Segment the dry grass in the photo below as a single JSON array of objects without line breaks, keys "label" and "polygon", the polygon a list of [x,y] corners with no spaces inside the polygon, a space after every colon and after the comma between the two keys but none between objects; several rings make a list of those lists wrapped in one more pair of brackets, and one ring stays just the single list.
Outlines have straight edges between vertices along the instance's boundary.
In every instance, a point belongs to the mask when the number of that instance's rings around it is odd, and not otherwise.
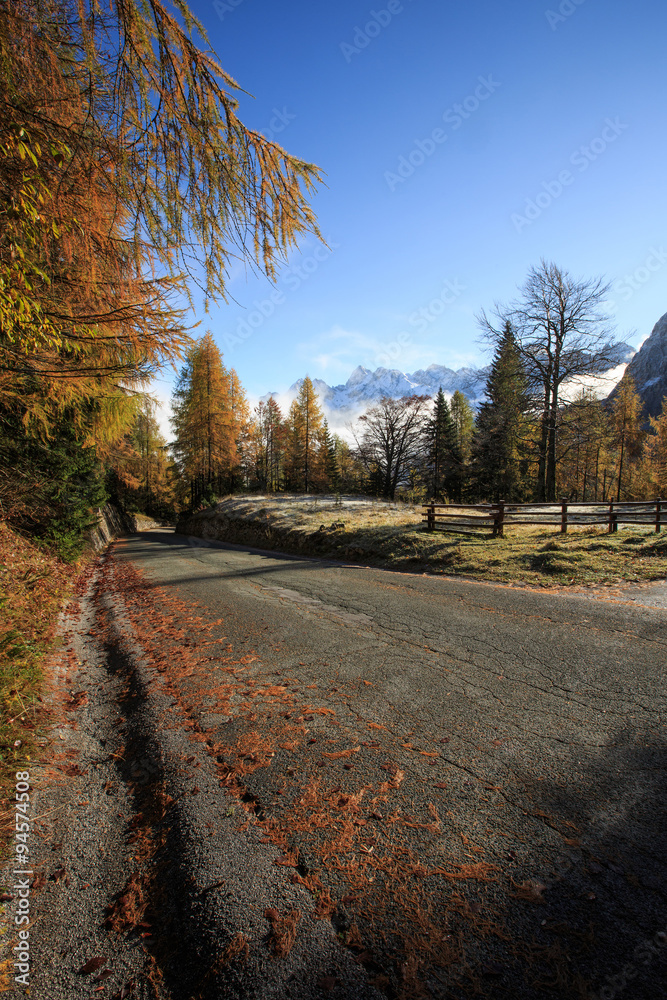
[{"label": "dry grass", "polygon": [[179,526],[182,531],[206,537],[402,570],[458,575],[476,579],[543,586],[610,584],[647,581],[667,578],[667,533],[657,534],[650,527],[621,527],[617,534],[607,534],[604,528],[570,527],[566,535],[561,535],[557,527],[507,527],[505,538],[492,538],[487,530],[476,534],[427,532],[421,528],[422,507],[360,498],[342,498],[280,496],[271,498],[229,498],[212,510],[201,512]]}]

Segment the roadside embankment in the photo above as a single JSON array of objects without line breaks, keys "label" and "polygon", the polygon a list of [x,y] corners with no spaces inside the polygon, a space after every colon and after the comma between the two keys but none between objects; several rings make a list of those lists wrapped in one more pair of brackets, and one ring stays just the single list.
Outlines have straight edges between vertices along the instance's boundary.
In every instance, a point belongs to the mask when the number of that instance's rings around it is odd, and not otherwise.
[{"label": "roadside embankment", "polygon": [[380,501],[366,496],[284,495],[228,497],[209,509],[181,516],[175,528],[176,533],[300,555],[335,559],[412,572],[431,572],[506,583],[543,586],[591,586],[667,579],[667,533],[657,534],[647,527],[624,528],[611,535],[597,528],[574,527],[564,535],[550,528],[511,527],[502,538],[491,538],[488,533],[430,533],[422,529],[421,506]]},{"label": "roadside embankment", "polygon": [[98,523],[87,534],[87,538],[94,551],[98,553],[104,551],[113,540],[123,535],[155,527],[163,526],[166,522],[156,520],[140,513],[129,513],[109,503],[98,511]]},{"label": "roadside embankment", "polygon": [[[64,620],[65,608],[74,593],[77,580],[89,567],[94,553],[102,553],[114,539],[125,534],[159,525],[143,515],[128,515],[108,503],[99,513],[99,524],[88,533],[89,548],[76,563],[65,562],[46,547],[38,544],[0,520],[0,797],[5,801],[15,781],[15,773],[26,769],[49,753],[48,733],[53,724],[54,705],[49,686],[51,679],[44,659],[56,644],[59,625]],[[6,852],[12,818],[6,818],[0,825],[0,857]]]}]

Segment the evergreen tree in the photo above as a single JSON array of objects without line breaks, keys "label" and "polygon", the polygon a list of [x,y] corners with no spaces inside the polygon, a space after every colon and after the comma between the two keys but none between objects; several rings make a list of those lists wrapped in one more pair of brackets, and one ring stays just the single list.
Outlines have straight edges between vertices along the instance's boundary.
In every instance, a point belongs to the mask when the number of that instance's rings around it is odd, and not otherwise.
[{"label": "evergreen tree", "polygon": [[341,474],[338,462],[338,451],[335,436],[331,434],[327,420],[324,418],[320,446],[320,451],[324,458],[323,469],[326,489],[338,493],[341,487]]},{"label": "evergreen tree", "polygon": [[507,321],[495,352],[486,386],[486,399],[478,411],[471,448],[472,477],[475,493],[481,499],[493,502],[504,500],[520,502],[526,495],[527,450],[529,429],[527,415],[530,403],[526,376],[511,324]]},{"label": "evergreen tree", "polygon": [[0,417],[0,494],[3,516],[13,524],[45,543],[67,561],[75,560],[83,550],[85,531],[98,523],[94,510],[104,504],[107,498],[102,467],[93,448],[83,444],[76,433],[70,414],[64,412],[59,423],[53,425],[50,440],[27,433],[18,410],[3,412]]},{"label": "evergreen tree", "polygon": [[450,452],[450,469],[448,475],[448,482],[452,499],[459,502],[463,499],[467,491],[466,487],[474,428],[474,414],[464,394],[458,390],[453,394],[450,404],[450,411],[454,432],[454,445]]},{"label": "evergreen tree", "polygon": [[452,474],[454,466],[453,457],[456,447],[456,431],[447,400],[441,386],[435,401],[433,415],[426,425],[427,473],[428,490],[434,499],[442,499],[451,495],[454,484]]}]

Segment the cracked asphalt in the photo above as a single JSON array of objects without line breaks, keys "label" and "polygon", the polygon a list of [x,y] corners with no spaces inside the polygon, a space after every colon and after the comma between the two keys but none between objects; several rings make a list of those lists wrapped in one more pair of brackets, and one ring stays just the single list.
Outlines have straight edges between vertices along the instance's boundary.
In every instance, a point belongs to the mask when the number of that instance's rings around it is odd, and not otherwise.
[{"label": "cracked asphalt", "polygon": [[[161,989],[170,997],[333,996],[556,998],[667,998],[667,845],[665,696],[667,618],[663,608],[642,604],[636,591],[631,604],[369,569],[201,541],[156,528],[116,543],[107,582],[119,629],[137,665],[124,667],[128,679],[148,670],[141,687],[142,721],[133,737],[134,756],[149,745],[173,800],[188,789],[195,796],[156,822],[171,837],[201,846],[176,851],[180,895],[194,897],[212,878],[227,879],[234,888],[205,913],[184,903],[171,918],[171,957],[179,955],[178,921],[195,921],[187,935],[209,940],[201,961],[213,960],[242,931],[251,945],[248,966],[223,965],[193,993],[165,966]],[[291,977],[275,979],[281,959],[255,959],[269,945],[259,932],[264,905],[270,922],[288,904],[299,916]],[[148,859],[155,899],[164,893],[164,841]],[[315,985],[303,985],[303,954],[322,954]],[[196,747],[190,768],[172,763],[186,758],[188,742]],[[248,929],[248,912],[258,912],[257,927]],[[135,795],[131,776],[120,777]]]}]

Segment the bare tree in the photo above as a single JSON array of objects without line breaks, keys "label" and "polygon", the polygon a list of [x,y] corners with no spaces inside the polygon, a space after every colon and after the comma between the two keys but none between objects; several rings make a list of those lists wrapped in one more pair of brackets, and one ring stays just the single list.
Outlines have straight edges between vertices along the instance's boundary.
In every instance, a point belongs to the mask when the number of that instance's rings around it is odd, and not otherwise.
[{"label": "bare tree", "polygon": [[505,322],[510,321],[516,333],[516,342],[524,364],[536,410],[540,417],[540,433],[538,449],[538,466],[535,500],[550,501],[556,498],[556,459],[559,411],[562,385],[590,376],[600,376],[622,361],[623,350],[616,340],[603,306],[609,287],[601,278],[577,280],[553,263],[542,260],[539,267],[531,268],[519,299],[506,306],[496,305],[494,315],[499,322],[495,325],[483,311],[478,319],[486,337],[495,345],[499,345]]},{"label": "bare tree", "polygon": [[431,400],[429,396],[407,396],[397,400],[385,396],[359,418],[361,425],[361,437],[356,439],[359,457],[369,475],[375,474],[384,497],[393,499],[398,485],[406,479],[412,465],[420,460],[423,428],[427,407]]}]

